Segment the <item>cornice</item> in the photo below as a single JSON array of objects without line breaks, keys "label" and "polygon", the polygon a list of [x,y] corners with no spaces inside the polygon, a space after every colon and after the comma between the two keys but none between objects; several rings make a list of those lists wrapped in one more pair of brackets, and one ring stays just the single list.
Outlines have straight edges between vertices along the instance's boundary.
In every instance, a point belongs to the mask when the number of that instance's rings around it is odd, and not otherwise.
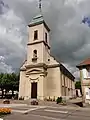
[{"label": "cornice", "polygon": [[47,69],[47,65],[43,63],[40,63],[33,65],[34,64],[30,65],[26,65],[26,69],[32,68],[36,68],[34,67],[39,68],[37,67],[42,67],[46,69]]},{"label": "cornice", "polygon": [[44,20],[42,21],[31,24],[28,25],[28,27],[31,27],[42,24],[42,22],[48,31],[49,33],[50,31],[50,29]]},{"label": "cornice", "polygon": [[26,71],[26,68],[21,68],[20,71]]},{"label": "cornice", "polygon": [[55,64],[51,65],[48,65],[47,68],[51,68],[60,67],[60,64]]},{"label": "cornice", "polygon": [[45,43],[43,44],[48,47],[49,50],[50,48],[50,47],[46,42],[42,40],[40,41],[37,40],[31,43],[26,44],[28,45],[32,45],[41,43]]}]

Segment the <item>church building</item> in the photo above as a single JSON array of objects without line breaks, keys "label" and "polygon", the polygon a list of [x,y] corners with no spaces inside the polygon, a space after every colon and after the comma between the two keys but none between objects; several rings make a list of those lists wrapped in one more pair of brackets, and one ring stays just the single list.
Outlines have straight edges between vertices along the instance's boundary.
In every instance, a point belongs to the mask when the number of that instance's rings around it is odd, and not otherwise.
[{"label": "church building", "polygon": [[75,77],[65,68],[63,64],[57,61],[50,53],[50,38],[49,33],[50,35],[50,29],[44,20],[43,15],[41,14],[37,15],[39,16],[34,17],[28,26],[29,36],[29,37],[27,45],[27,59],[23,64],[21,67],[20,71],[20,75],[19,92],[19,99],[20,97],[24,98],[24,100],[35,98],[41,100],[47,99],[49,98],[53,99],[53,98],[57,99],[57,97],[64,96],[73,97],[75,89],[75,85],[74,83]]}]

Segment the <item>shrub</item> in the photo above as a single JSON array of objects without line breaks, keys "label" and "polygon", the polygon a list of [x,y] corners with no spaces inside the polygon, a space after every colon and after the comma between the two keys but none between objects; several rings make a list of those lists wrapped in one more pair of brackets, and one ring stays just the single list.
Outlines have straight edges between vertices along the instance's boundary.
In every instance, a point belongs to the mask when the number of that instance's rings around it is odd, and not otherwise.
[{"label": "shrub", "polygon": [[62,102],[62,97],[58,97],[56,101],[57,103],[57,104]]}]

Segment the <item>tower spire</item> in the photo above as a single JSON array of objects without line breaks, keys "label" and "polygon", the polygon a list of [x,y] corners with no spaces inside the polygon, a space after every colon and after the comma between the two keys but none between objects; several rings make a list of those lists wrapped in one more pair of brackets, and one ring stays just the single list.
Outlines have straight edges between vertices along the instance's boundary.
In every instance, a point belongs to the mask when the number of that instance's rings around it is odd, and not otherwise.
[{"label": "tower spire", "polygon": [[42,9],[42,2],[41,4],[42,0],[39,0],[39,9],[41,13]]}]

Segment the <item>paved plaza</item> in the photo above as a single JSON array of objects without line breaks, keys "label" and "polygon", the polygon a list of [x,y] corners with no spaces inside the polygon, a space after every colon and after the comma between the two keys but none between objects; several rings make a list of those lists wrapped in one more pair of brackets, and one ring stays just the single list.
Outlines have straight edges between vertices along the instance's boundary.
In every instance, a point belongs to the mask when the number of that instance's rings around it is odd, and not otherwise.
[{"label": "paved plaza", "polygon": [[[90,109],[83,108],[69,107],[65,106],[61,107],[47,106],[34,106],[23,104],[14,104],[10,105],[4,105],[5,106],[3,107],[8,107],[12,109],[12,114],[7,116],[4,118],[2,119],[7,120],[90,120]],[[1,106],[3,106],[3,105],[0,105]]]}]

